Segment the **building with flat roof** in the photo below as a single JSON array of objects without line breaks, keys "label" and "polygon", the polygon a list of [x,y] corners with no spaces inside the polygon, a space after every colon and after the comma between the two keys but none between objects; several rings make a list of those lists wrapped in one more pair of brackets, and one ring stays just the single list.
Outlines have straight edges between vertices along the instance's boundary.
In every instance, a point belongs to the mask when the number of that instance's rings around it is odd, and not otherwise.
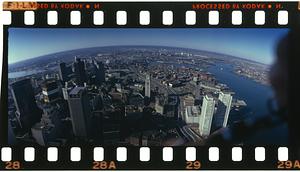
[{"label": "building with flat roof", "polygon": [[194,106],[195,102],[195,98],[193,96],[189,95],[187,97],[186,95],[183,99],[183,104],[185,107],[190,106]]},{"label": "building with flat roof", "polygon": [[204,137],[206,137],[210,135],[211,128],[212,122],[213,117],[215,108],[215,99],[214,101],[213,97],[207,95],[205,96],[204,96],[201,110],[201,114],[199,120],[199,127],[200,135]]},{"label": "building with flat roof", "polygon": [[222,104],[226,107],[224,112],[224,116],[223,127],[226,127],[228,122],[229,115],[231,108],[232,99],[232,95],[230,93],[226,93],[220,92],[219,94],[219,98],[218,98],[221,103]]},{"label": "building with flat roof", "polygon": [[88,138],[90,133],[90,127],[92,127],[88,124],[90,123],[91,111],[87,91],[85,87],[75,87],[70,91],[68,99],[69,108],[72,121],[73,132],[75,136],[82,138]]},{"label": "building with flat roof", "polygon": [[85,64],[83,60],[82,62],[80,58],[76,58],[74,64],[74,71],[76,79],[76,83],[81,86],[83,86],[86,81],[87,81],[87,77],[85,68]]},{"label": "building with flat roof", "polygon": [[59,64],[59,76],[60,80],[64,82],[68,81],[68,69],[65,63],[63,62]]},{"label": "building with flat roof", "polygon": [[101,62],[94,61],[94,64],[96,68],[96,82],[99,86],[100,85],[104,82],[105,82],[105,68],[103,63]]},{"label": "building with flat roof", "polygon": [[216,113],[214,114],[212,126],[212,131],[214,131],[220,128],[228,126],[227,125],[229,116],[231,108],[232,100],[232,95],[229,93],[220,92],[219,95],[218,100],[216,104]]},{"label": "building with flat roof", "polygon": [[36,103],[34,92],[34,91],[31,84],[31,79],[24,79],[15,82],[11,84],[12,92],[12,94],[17,111],[16,112],[16,116],[20,125],[23,130],[24,131],[28,132],[32,126],[36,123],[40,121],[41,117],[41,111],[38,107]]},{"label": "building with flat roof", "polygon": [[200,108],[199,106],[188,106],[186,107],[185,108],[184,119],[187,124],[199,123],[200,111],[201,113]]}]

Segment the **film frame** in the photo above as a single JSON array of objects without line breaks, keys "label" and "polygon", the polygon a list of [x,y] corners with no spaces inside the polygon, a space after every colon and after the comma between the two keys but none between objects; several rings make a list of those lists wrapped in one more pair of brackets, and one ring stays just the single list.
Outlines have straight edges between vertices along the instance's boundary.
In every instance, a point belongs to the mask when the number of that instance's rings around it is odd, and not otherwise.
[{"label": "film frame", "polygon": [[[283,6],[279,9],[273,8],[261,10],[253,9],[224,10],[212,9],[198,9],[197,4],[202,4],[205,2],[138,2],[104,2],[98,3],[92,2],[78,3],[76,4],[91,5],[87,8],[72,10],[68,9],[58,10],[57,22],[56,26],[47,22],[47,12],[56,10],[34,9],[34,23],[24,23],[24,10],[11,11],[11,25],[4,25],[3,51],[3,60],[1,98],[1,114],[7,113],[7,103],[5,97],[7,97],[7,67],[7,58],[8,27],[36,28],[219,28],[289,28],[295,32],[294,37],[299,38],[299,18],[299,11],[298,2],[265,2],[273,7],[280,3]],[[74,145],[61,148],[58,147],[58,157],[57,161],[49,162],[47,156],[48,152],[48,148],[44,147],[34,147],[34,151],[35,157],[33,162],[25,161],[24,154],[25,148],[32,148],[32,145],[25,145],[16,147],[7,145],[7,115],[1,115],[1,152],[11,151],[11,158],[8,158],[8,162],[2,161],[0,168],[3,169],[12,168],[28,170],[93,170],[108,169],[135,170],[178,170],[189,169],[193,170],[202,169],[214,170],[235,169],[278,169],[282,164],[283,169],[296,169],[300,167],[296,165],[299,158],[299,139],[294,131],[299,131],[299,127],[296,123],[298,116],[293,116],[289,118],[294,129],[291,133],[293,140],[296,144],[285,147],[265,145],[249,146],[228,146],[230,145],[218,146],[174,147],[171,149],[165,149],[162,147],[150,147],[150,160],[144,162],[140,160],[140,147],[129,147],[119,149],[113,146],[111,147],[107,146],[103,147],[104,157],[102,162],[94,161],[93,153],[95,148],[99,145],[91,146]],[[242,12],[242,24],[232,24],[232,11],[238,11]],[[149,24],[141,24],[139,16],[141,11],[147,11],[151,14]],[[256,161],[255,156],[255,149],[263,147],[265,151],[265,161]],[[196,161],[187,161],[186,156],[186,148],[195,148],[197,153],[194,156]],[[278,11],[284,11],[288,12],[288,21],[283,24],[278,23]],[[186,24],[186,11],[195,11],[195,24]],[[72,148],[78,148],[81,147],[81,153],[79,160],[71,161],[71,157]],[[94,11],[103,11],[103,23],[94,24]],[[256,23],[255,16],[257,11],[264,11],[265,21]],[[217,161],[213,161],[209,160],[209,153],[212,150],[218,151],[219,157]],[[290,100],[291,112],[295,113],[300,112],[295,108],[295,95],[291,95]],[[293,58],[290,63],[290,76],[293,78],[297,67]],[[171,151],[173,155],[170,161],[163,161],[163,151]],[[242,156],[241,160],[234,161],[231,154],[236,151],[239,153],[242,151]],[[73,14],[78,15],[79,10],[79,19],[72,24],[70,19],[72,11],[77,11]],[[117,151],[126,152],[126,158],[118,162]],[[218,22],[210,21],[210,11],[217,14]],[[298,85],[292,81],[297,81],[296,76],[291,81],[291,90],[296,90]],[[118,12],[126,13],[126,19],[117,19]],[[233,5],[235,2],[218,3],[208,2],[207,4],[228,4]],[[286,164],[287,160],[291,161],[293,168],[286,168]],[[168,15],[173,18],[172,22],[168,19],[164,21],[163,15]],[[283,159],[278,159],[278,152],[285,154]],[[91,8],[96,4],[100,4],[100,8],[95,10]],[[55,4],[70,4],[72,2],[56,2]],[[49,5],[53,2],[42,2],[40,3]],[[291,53],[295,55],[299,54],[299,50]],[[19,162],[21,167],[16,163],[15,167],[13,162]],[[237,4],[247,4],[247,2],[240,2]],[[79,149],[73,149],[75,152]]]}]

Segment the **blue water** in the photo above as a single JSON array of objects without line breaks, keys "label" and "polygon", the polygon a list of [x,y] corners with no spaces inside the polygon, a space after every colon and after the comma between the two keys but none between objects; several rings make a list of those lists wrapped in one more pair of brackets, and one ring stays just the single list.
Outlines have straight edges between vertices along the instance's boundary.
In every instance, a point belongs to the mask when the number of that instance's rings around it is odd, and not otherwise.
[{"label": "blue water", "polygon": [[31,70],[29,71],[24,71],[14,72],[8,73],[8,78],[16,78],[23,77],[35,74],[36,74],[44,71],[42,70]]},{"label": "blue water", "polygon": [[[226,64],[218,64],[215,66],[211,66],[207,71],[213,74],[219,82],[226,84],[229,88],[235,92],[234,98],[243,99],[247,104],[247,108],[249,108],[250,112],[254,112],[246,115],[244,114],[239,114],[244,116],[240,118],[233,117],[236,119],[248,118],[260,116],[269,114],[266,103],[269,98],[273,96],[273,92],[270,86],[263,85],[252,80],[238,75],[234,73],[234,69],[232,65]],[[287,133],[288,129],[286,122],[282,124],[275,127],[263,129],[248,136],[243,141],[244,144],[256,145],[261,144],[267,144],[274,145],[272,144],[281,145],[287,145],[288,137]],[[233,122],[232,120],[228,123]],[[223,68],[223,70],[220,69]]]},{"label": "blue water", "polygon": [[[266,104],[268,99],[273,96],[273,92],[271,87],[269,86],[263,85],[250,79],[238,75],[234,73],[234,69],[232,65],[228,64],[219,64],[209,67],[207,71],[213,74],[216,78],[218,82],[225,84],[233,91],[235,92],[234,98],[236,98],[244,100],[247,104],[247,106],[253,114],[250,115],[265,115],[268,113],[267,104]],[[220,69],[223,68],[223,70]]]},{"label": "blue water", "polygon": [[[216,78],[219,83],[226,84],[231,90],[235,92],[234,98],[246,101],[248,111],[246,112],[250,111],[248,115],[253,115],[257,116],[266,115],[269,113],[267,107],[267,102],[269,98],[273,97],[273,89],[269,86],[263,85],[255,81],[242,76],[238,75],[234,73],[234,65],[222,63],[218,63],[213,66],[211,66],[206,69],[205,70],[213,74]],[[178,66],[183,67],[183,66],[193,68],[197,67],[192,64],[186,64],[170,63],[170,65]],[[240,118],[234,118],[237,119],[241,119],[247,116]],[[157,65],[157,63],[153,63],[153,65]]]}]

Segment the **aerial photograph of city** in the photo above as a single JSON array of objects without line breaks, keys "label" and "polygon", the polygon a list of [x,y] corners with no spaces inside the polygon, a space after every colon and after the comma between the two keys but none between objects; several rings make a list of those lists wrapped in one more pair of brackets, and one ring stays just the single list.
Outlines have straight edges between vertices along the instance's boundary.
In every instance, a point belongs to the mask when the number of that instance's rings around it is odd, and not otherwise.
[{"label": "aerial photograph of city", "polygon": [[[81,28],[77,29],[69,28],[8,28],[8,113],[8,142],[12,145],[28,144],[46,146],[61,146],[77,144],[90,145],[165,146],[205,145],[205,141],[214,133],[225,127],[230,127],[238,121],[259,117],[268,114],[267,101],[274,95],[269,79],[270,67],[274,60],[276,45],[279,39],[287,33],[289,29],[221,28],[200,28],[190,29],[178,28],[174,29],[142,28],[103,28],[93,29]],[[278,132],[268,133],[268,138],[257,135],[237,143],[241,145],[255,143],[273,143],[276,136],[283,130],[279,128]]]}]

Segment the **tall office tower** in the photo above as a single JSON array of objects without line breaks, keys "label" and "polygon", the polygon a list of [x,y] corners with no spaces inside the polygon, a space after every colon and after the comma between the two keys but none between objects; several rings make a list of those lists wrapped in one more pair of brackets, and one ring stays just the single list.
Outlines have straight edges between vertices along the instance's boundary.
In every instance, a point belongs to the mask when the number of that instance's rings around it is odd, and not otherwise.
[{"label": "tall office tower", "polygon": [[85,64],[83,60],[82,62],[80,58],[75,58],[74,67],[74,74],[75,72],[76,81],[78,85],[83,86],[84,84],[87,80],[87,78],[85,68]]},{"label": "tall office tower", "polygon": [[150,75],[148,74],[146,75],[145,84],[145,97],[146,97],[150,98],[151,94],[150,83]]},{"label": "tall office tower", "polygon": [[104,81],[105,83],[105,71],[104,64],[102,62],[98,62],[94,61],[94,63],[96,67],[96,81],[98,85],[101,85]]},{"label": "tall office tower", "polygon": [[41,111],[38,107],[35,101],[35,98],[34,91],[31,84],[31,80],[29,79],[25,79],[18,81],[11,84],[12,89],[12,93],[15,105],[17,109],[16,115],[19,123],[22,129],[23,127],[24,131],[24,132],[28,132],[32,126],[36,123],[40,121],[41,117]]},{"label": "tall office tower", "polygon": [[68,84],[66,81],[64,87],[62,87],[62,91],[64,100],[68,100],[68,96],[69,98],[68,93]]},{"label": "tall office tower", "polygon": [[220,128],[228,126],[227,125],[227,124],[231,107],[232,97],[229,93],[225,93],[221,92],[219,94],[219,101],[218,101],[216,106],[217,108],[216,113],[214,114],[212,126],[212,131],[214,131]]},{"label": "tall office tower", "polygon": [[65,63],[63,62],[59,64],[59,76],[60,80],[64,82],[68,81],[68,70]]},{"label": "tall office tower", "polygon": [[91,134],[90,129],[90,125],[91,111],[89,103],[89,100],[86,88],[84,87],[75,87],[70,91],[68,101],[70,113],[72,121],[73,131],[75,136],[82,138],[89,138],[90,134]]},{"label": "tall office tower", "polygon": [[211,128],[211,132],[213,132],[223,127],[224,118],[225,118],[226,107],[221,101],[217,101],[216,104],[216,110],[214,115],[213,116],[212,124]]},{"label": "tall office tower", "polygon": [[232,97],[230,93],[226,93],[220,92],[218,100],[219,99],[221,103],[222,101],[222,104],[226,106],[225,114],[224,116],[223,127],[226,127],[227,125],[228,120],[230,111],[231,109]]},{"label": "tall office tower", "polygon": [[214,114],[215,102],[213,98],[206,95],[203,99],[202,107],[201,110],[201,114],[199,120],[199,127],[200,135],[205,137],[210,135],[211,126],[212,122],[213,114]]},{"label": "tall office tower", "polygon": [[44,100],[44,102],[49,103],[53,103],[57,101],[62,98],[61,89],[56,80],[54,79],[48,79],[43,82],[41,88],[42,86],[42,92]]}]

